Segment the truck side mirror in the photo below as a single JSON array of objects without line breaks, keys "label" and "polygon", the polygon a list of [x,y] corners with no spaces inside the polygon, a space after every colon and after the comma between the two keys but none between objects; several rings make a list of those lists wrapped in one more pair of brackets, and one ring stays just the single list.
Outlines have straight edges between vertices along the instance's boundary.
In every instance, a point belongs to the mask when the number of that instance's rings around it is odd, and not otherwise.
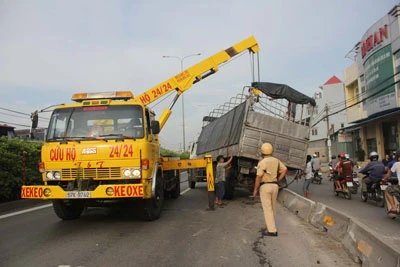
[{"label": "truck side mirror", "polygon": [[160,126],[159,121],[152,121],[151,124],[151,129],[153,134],[159,134],[160,130]]}]

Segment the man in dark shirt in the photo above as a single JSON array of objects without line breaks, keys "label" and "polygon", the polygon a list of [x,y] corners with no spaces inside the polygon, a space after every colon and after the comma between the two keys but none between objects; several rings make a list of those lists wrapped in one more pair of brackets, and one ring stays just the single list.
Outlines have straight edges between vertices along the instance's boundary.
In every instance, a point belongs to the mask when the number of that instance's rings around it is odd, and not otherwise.
[{"label": "man in dark shirt", "polygon": [[386,154],[384,159],[382,160],[382,164],[383,163],[386,168],[387,166],[390,161],[390,159],[389,154]]},{"label": "man in dark shirt", "polygon": [[367,194],[367,186],[373,183],[374,182],[378,182],[382,179],[385,174],[385,167],[382,162],[378,161],[378,154],[375,152],[371,152],[369,156],[370,160],[370,162],[365,166],[366,167],[359,172],[366,175],[369,175],[365,178],[364,178],[362,182],[363,186],[363,194]]}]

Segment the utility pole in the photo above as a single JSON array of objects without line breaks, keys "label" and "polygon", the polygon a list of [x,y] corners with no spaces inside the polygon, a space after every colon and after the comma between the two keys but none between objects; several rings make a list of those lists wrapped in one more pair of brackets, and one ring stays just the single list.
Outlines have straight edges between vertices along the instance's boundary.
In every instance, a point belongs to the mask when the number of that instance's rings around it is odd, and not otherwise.
[{"label": "utility pole", "polygon": [[332,157],[331,151],[331,147],[330,130],[329,121],[328,110],[328,106],[326,103],[325,108],[325,112],[326,116],[325,114],[327,125],[327,138],[328,154],[328,163],[331,159],[331,155]]},{"label": "utility pole", "polygon": [[[184,102],[184,94],[181,95],[182,103],[182,122],[183,138],[183,147],[182,151],[185,152],[186,150],[186,142],[185,125],[185,121]],[[197,54],[193,54],[182,57],[176,56],[163,56],[163,58],[175,58],[179,60],[180,62],[181,68],[181,72],[183,72],[183,62],[186,58],[194,56],[198,56],[202,54],[200,53],[195,53]]]}]

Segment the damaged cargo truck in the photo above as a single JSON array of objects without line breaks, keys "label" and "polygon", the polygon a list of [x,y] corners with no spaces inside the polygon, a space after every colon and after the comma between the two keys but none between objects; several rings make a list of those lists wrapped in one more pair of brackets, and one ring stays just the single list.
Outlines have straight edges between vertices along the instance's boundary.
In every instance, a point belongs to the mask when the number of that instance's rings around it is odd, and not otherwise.
[{"label": "damaged cargo truck", "polygon": [[[266,82],[254,82],[251,87],[245,87],[242,92],[228,102],[213,110],[209,115],[204,117],[202,130],[195,146],[195,157],[202,157],[206,154],[211,154],[214,160],[219,155],[226,157],[232,153],[233,157],[231,167],[227,173],[226,190],[225,197],[229,199],[233,197],[235,188],[239,187],[253,191],[256,174],[256,167],[262,156],[260,150],[261,145],[266,142],[273,144],[274,150],[273,155],[281,160],[288,168],[292,176],[305,169],[305,160],[308,147],[310,128],[310,119],[316,104],[314,99],[307,96],[286,85]],[[189,186],[194,189],[196,182],[202,181],[205,177],[202,170],[192,169],[189,173]],[[279,186],[286,187],[288,183],[285,178]]]}]

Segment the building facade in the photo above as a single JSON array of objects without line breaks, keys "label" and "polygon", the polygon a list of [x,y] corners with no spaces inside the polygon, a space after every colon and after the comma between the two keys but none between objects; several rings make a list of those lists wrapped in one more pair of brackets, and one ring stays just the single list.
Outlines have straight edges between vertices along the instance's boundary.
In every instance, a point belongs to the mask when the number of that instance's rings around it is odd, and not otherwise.
[{"label": "building facade", "polygon": [[[340,140],[341,144],[343,140],[334,137],[334,133],[348,126],[346,112],[344,108],[345,106],[345,95],[344,84],[340,79],[333,75],[330,79],[321,86],[319,91],[313,94],[317,104],[312,115],[310,136],[309,151],[308,153],[313,154],[315,153],[319,155],[322,162],[328,162],[333,154],[334,155],[340,151],[344,151],[338,144]],[[329,116],[326,118],[328,114],[334,114]]]},{"label": "building facade", "polygon": [[347,122],[352,125],[346,130],[352,137],[354,150],[358,160],[362,161],[368,158],[369,153],[376,150],[382,159],[385,154],[391,153],[399,148],[400,110],[400,96],[399,92],[400,88],[399,84],[400,78],[400,5],[396,5],[395,7],[368,29],[364,34],[361,39],[349,53],[354,61],[354,63],[344,71],[345,92],[347,111]]}]

